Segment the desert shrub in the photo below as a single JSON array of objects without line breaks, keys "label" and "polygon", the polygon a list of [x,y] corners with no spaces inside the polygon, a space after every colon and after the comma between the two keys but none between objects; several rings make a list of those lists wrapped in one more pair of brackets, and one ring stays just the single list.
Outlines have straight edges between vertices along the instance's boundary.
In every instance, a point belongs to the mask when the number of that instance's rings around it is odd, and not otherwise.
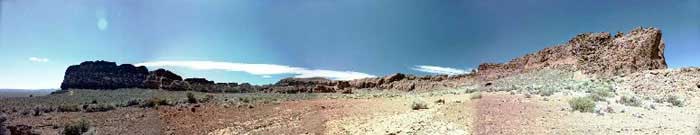
[{"label": "desert shrub", "polygon": [[80,119],[80,120],[71,124],[67,125],[64,129],[62,133],[64,135],[80,135],[88,131],[90,127],[90,123],[86,120],[84,119]]},{"label": "desert shrub", "polygon": [[608,90],[604,89],[600,89],[598,90],[594,90],[590,91],[590,97],[595,101],[605,101],[607,97],[613,96],[612,95],[612,93]]},{"label": "desert shrub", "polygon": [[684,106],[684,104],[683,100],[681,100],[678,96],[672,95],[671,96],[667,96],[666,98],[666,102],[670,103],[674,106],[676,106],[680,107]]},{"label": "desert shrub", "polygon": [[465,89],[465,93],[467,93],[467,94],[476,92],[479,90],[476,88],[469,87]]},{"label": "desert shrub", "polygon": [[91,104],[84,110],[87,112],[103,112],[113,110],[115,109],[115,106],[111,104]]},{"label": "desert shrub", "polygon": [[76,112],[81,111],[80,107],[77,105],[76,105],[70,104],[72,105],[62,105],[57,108],[58,111],[61,112]]},{"label": "desert shrub", "polygon": [[125,105],[125,107],[136,106],[141,104],[139,103],[143,102],[139,99],[132,99],[134,100],[129,100]]},{"label": "desert shrub", "polygon": [[437,104],[445,104],[445,100],[443,99],[439,99],[434,102]]},{"label": "desert shrub", "polygon": [[622,96],[618,102],[618,103],[629,106],[633,106],[638,107],[642,105],[641,100],[638,98],[634,96]]},{"label": "desert shrub", "polygon": [[471,94],[470,99],[478,99],[482,98],[482,94],[478,92],[476,93],[472,93],[472,96]]},{"label": "desert shrub", "polygon": [[214,99],[214,96],[212,95],[207,95],[199,101],[204,102],[208,102]]},{"label": "desert shrub", "polygon": [[42,114],[40,113],[49,113],[54,111],[56,110],[52,107],[40,106],[38,106],[33,109],[34,113],[34,116],[38,116]]},{"label": "desert shrub", "polygon": [[188,103],[190,103],[194,104],[198,102],[197,98],[194,96],[194,94],[188,92],[187,95],[186,93]]},{"label": "desert shrub", "polygon": [[411,107],[413,110],[428,109],[428,106],[426,102],[420,100],[416,100],[412,103]]},{"label": "desert shrub", "polygon": [[589,97],[577,97],[570,100],[569,101],[570,107],[571,107],[573,111],[588,112],[593,112],[595,107],[595,103],[594,100]]},{"label": "desert shrub", "polygon": [[544,89],[546,90],[540,90],[538,94],[542,96],[550,96],[552,95],[557,91],[549,89]]},{"label": "desert shrub", "polygon": [[156,98],[152,98],[150,99],[145,101],[145,103],[141,106],[144,107],[148,107],[146,108],[161,106],[166,105],[170,105],[170,104],[167,100],[163,99]]}]

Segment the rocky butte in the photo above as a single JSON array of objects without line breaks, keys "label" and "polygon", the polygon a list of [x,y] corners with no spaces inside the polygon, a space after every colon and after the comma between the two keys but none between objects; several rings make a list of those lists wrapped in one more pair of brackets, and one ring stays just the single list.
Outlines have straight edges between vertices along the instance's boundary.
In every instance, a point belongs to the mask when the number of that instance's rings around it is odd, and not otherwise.
[{"label": "rocky butte", "polygon": [[593,76],[604,77],[626,74],[647,70],[659,69],[663,69],[667,68],[664,56],[664,44],[661,31],[655,28],[637,28],[626,34],[617,32],[613,37],[610,33],[605,32],[599,33],[586,33],[577,35],[566,43],[562,45],[546,48],[538,52],[526,55],[501,64],[486,63],[479,65],[476,75],[480,80],[491,80],[511,75],[535,70],[546,69],[557,69],[575,71],[581,71],[585,74]]},{"label": "rocky butte", "polygon": [[117,66],[117,64],[113,62],[101,61],[87,61],[82,63],[79,65],[73,65],[68,68],[65,73],[64,79],[61,85],[61,89],[106,89],[129,88],[133,88],[142,87],[142,84],[149,73],[147,68],[143,66],[136,67],[130,64],[124,64]]}]

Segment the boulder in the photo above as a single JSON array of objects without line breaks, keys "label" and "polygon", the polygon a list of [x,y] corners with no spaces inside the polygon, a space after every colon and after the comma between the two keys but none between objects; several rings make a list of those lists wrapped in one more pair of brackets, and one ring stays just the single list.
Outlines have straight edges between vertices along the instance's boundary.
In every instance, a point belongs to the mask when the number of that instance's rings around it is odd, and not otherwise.
[{"label": "boulder", "polygon": [[136,67],[130,64],[124,64],[117,66],[115,62],[99,61],[88,61],[82,63],[79,65],[75,65],[69,66],[65,73],[64,79],[61,85],[61,89],[65,90],[68,89],[107,89],[130,88],[135,88],[142,87],[148,73],[147,68],[142,66]]}]

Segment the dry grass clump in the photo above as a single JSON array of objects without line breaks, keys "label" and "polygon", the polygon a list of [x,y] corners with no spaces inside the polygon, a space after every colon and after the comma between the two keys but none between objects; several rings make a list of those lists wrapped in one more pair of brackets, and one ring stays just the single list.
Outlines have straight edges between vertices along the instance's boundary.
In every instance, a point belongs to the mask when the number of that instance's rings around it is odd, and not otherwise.
[{"label": "dry grass clump", "polygon": [[472,93],[472,96],[471,94],[470,99],[481,99],[482,98],[482,94],[479,92],[475,92],[477,93]]},{"label": "dry grass clump", "polygon": [[606,101],[606,98],[609,97],[613,96],[612,92],[609,91],[611,90],[605,89],[597,89],[599,90],[594,90],[590,91],[590,97],[595,101]]},{"label": "dry grass clump", "polygon": [[667,96],[665,101],[672,104],[673,106],[682,107],[684,106],[684,101],[677,96],[673,95],[669,96]]},{"label": "dry grass clump", "polygon": [[152,98],[150,99],[145,101],[145,103],[141,106],[144,107],[149,108],[161,106],[165,105],[168,106],[166,105],[171,105],[167,100],[158,98]]},{"label": "dry grass clump", "polygon": [[78,105],[70,104],[68,105],[64,105],[58,106],[57,111],[60,112],[77,112],[81,111],[80,107]]},{"label": "dry grass clump", "polygon": [[116,109],[115,108],[115,106],[111,104],[90,104],[85,108],[85,112],[104,112],[108,111]]},{"label": "dry grass clump", "polygon": [[638,107],[642,105],[641,99],[637,97],[633,96],[622,96],[618,102],[618,103],[629,106],[633,106]]},{"label": "dry grass clump", "polygon": [[573,111],[586,112],[594,112],[595,104],[594,100],[592,98],[588,97],[577,97],[570,100],[569,99],[569,103]]}]

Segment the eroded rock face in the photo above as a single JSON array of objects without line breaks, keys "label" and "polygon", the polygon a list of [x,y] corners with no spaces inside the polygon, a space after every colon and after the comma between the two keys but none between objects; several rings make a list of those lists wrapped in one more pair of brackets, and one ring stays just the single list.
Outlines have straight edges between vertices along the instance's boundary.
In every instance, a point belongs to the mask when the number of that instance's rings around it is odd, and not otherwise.
[{"label": "eroded rock face", "polygon": [[158,70],[150,71],[149,74],[143,84],[145,88],[156,89],[177,90],[187,90],[189,85],[188,83],[183,81],[181,76],[164,69],[156,69]]},{"label": "eroded rock face", "polygon": [[68,68],[65,73],[64,79],[61,85],[61,89],[107,89],[130,88],[136,88],[141,87],[148,74],[147,68],[142,66],[136,67],[130,64],[124,64],[117,66],[115,62],[99,61],[88,61],[82,63],[79,65],[73,65]]},{"label": "eroded rock face", "polygon": [[535,70],[548,69],[572,70],[581,71],[585,74],[604,77],[632,73],[647,70],[667,68],[664,56],[664,49],[665,45],[661,38],[662,35],[660,30],[653,28],[638,28],[626,34],[619,33],[612,37],[608,32],[596,33],[586,33],[578,35],[565,44],[547,48],[535,53],[529,54],[506,63],[500,64],[487,63],[479,65],[477,75],[480,79],[487,80],[491,80],[511,75]]}]

